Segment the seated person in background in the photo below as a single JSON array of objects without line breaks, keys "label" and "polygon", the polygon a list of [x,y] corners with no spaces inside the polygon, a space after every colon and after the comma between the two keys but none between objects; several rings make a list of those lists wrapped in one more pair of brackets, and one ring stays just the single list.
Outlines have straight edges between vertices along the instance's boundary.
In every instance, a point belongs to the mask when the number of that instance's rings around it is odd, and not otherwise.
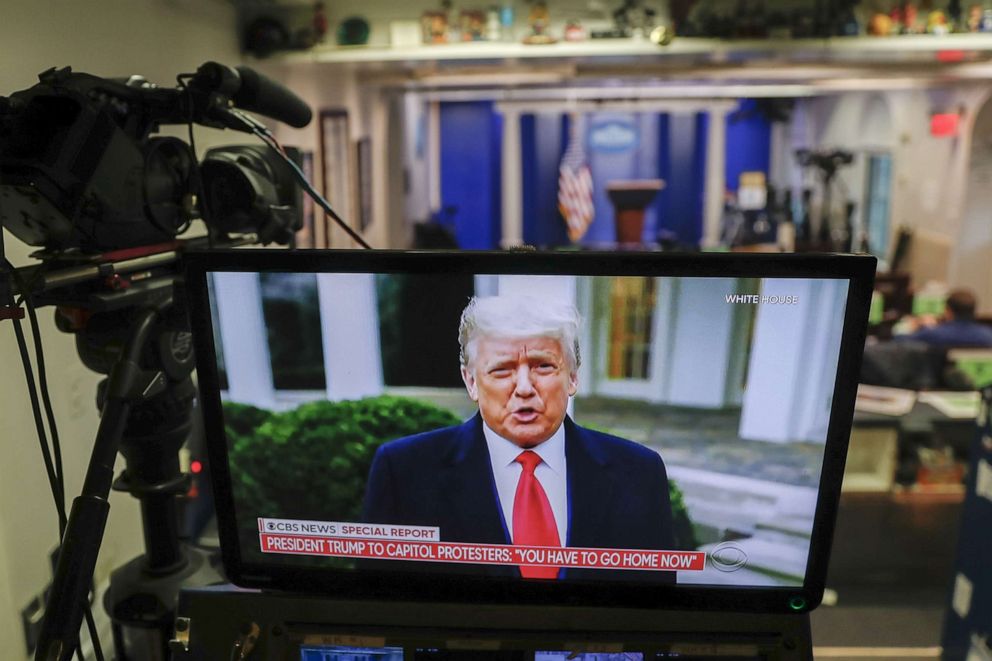
[{"label": "seated person in background", "polygon": [[992,328],[975,321],[976,298],[969,289],[957,289],[950,292],[946,301],[944,314],[938,319],[921,318],[916,320],[914,332],[898,336],[894,339],[921,342],[931,346],[943,348],[960,347],[992,347]]}]

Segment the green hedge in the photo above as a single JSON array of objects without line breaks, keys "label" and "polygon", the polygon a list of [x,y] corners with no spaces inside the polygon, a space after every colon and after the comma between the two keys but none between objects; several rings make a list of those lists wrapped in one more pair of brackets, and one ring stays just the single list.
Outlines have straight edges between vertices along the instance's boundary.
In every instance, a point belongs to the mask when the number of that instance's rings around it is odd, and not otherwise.
[{"label": "green hedge", "polygon": [[273,413],[249,406],[229,403],[225,405],[225,422],[228,438],[234,495],[242,512],[268,517],[311,519],[359,520],[365,484],[373,455],[378,447],[389,440],[459,423],[458,417],[446,410],[415,400],[399,397],[381,396],[354,401],[315,401],[281,413]]}]

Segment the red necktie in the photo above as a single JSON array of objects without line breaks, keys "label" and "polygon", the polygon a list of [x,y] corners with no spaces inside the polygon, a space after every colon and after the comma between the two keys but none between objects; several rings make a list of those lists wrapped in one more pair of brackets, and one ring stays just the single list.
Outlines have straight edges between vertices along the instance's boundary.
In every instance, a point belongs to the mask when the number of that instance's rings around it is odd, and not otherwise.
[{"label": "red necktie", "polygon": [[[513,541],[514,545],[533,546],[561,546],[554,516],[550,503],[544,490],[534,473],[536,467],[543,460],[535,452],[527,450],[523,452],[514,460],[523,466],[514,497],[513,512]],[[521,573],[524,578],[538,578],[553,579],[557,577],[559,567],[520,566]]]}]

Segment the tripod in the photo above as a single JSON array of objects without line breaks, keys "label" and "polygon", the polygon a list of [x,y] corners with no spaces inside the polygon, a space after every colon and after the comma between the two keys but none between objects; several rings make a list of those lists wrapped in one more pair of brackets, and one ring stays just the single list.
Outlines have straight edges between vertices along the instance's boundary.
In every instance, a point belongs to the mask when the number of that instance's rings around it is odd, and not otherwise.
[{"label": "tripod", "polygon": [[[51,273],[42,278],[40,302],[59,306],[56,318],[58,329],[75,335],[78,355],[88,368],[108,376],[99,383],[97,397],[101,418],[80,497],[74,498],[50,593],[35,659],[69,659],[78,643],[78,634],[109,509],[109,489],[127,491],[140,500],[145,553],[113,572],[104,604],[112,619],[118,661],[129,659],[129,650],[140,650],[140,659],[166,659],[179,587],[219,581],[206,553],[180,541],[178,499],[189,490],[192,477],[181,470],[178,452],[190,436],[196,393],[191,376],[195,361],[184,316],[173,303],[175,276],[170,268],[135,282],[121,277],[121,272],[140,266],[169,264],[178,260],[178,251],[166,251],[111,265],[114,275],[107,279],[107,264]],[[123,474],[114,482],[112,469],[119,449],[127,463]],[[102,276],[95,281],[89,276],[94,267]]]},{"label": "tripod", "polygon": [[[145,552],[113,572],[103,605],[114,622],[114,645],[120,661],[128,659],[133,650],[142,650],[140,659],[168,658],[167,642],[171,636],[176,599],[182,585],[201,585],[220,579],[211,567],[207,552],[180,542],[178,499],[188,492],[192,477],[181,470],[178,454],[191,432],[196,391],[190,375],[193,367],[193,356],[188,331],[171,324],[167,308],[164,313],[147,309],[127,310],[121,315],[110,313],[92,319],[77,336],[77,349],[84,364],[95,371],[112,375],[124,355],[119,354],[116,362],[108,361],[116,352],[106,348],[120,346],[118,336],[128,336],[144,344],[142,352],[152,371],[164,377],[165,383],[160,392],[149,397],[141,393],[128,412],[119,448],[126,461],[125,472],[112,484],[115,490],[127,492],[140,500]],[[103,382],[98,398],[104,407],[111,381],[110,377]],[[153,315],[159,318],[147,335],[143,333],[146,318]]]}]

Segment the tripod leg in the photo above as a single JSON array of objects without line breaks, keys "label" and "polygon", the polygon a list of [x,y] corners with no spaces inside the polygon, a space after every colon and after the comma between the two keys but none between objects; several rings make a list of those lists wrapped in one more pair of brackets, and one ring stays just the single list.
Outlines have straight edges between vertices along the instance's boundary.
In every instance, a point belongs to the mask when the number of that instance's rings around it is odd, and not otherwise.
[{"label": "tripod leg", "polygon": [[159,314],[152,309],[139,313],[128,342],[109,377],[101,419],[81,495],[74,499],[50,592],[35,657],[36,661],[69,661],[78,642],[78,636],[110,506],[108,498],[113,480],[113,468],[132,404],[156,390],[156,381],[164,388],[163,375],[146,373],[139,365],[140,356],[152,334]]}]

